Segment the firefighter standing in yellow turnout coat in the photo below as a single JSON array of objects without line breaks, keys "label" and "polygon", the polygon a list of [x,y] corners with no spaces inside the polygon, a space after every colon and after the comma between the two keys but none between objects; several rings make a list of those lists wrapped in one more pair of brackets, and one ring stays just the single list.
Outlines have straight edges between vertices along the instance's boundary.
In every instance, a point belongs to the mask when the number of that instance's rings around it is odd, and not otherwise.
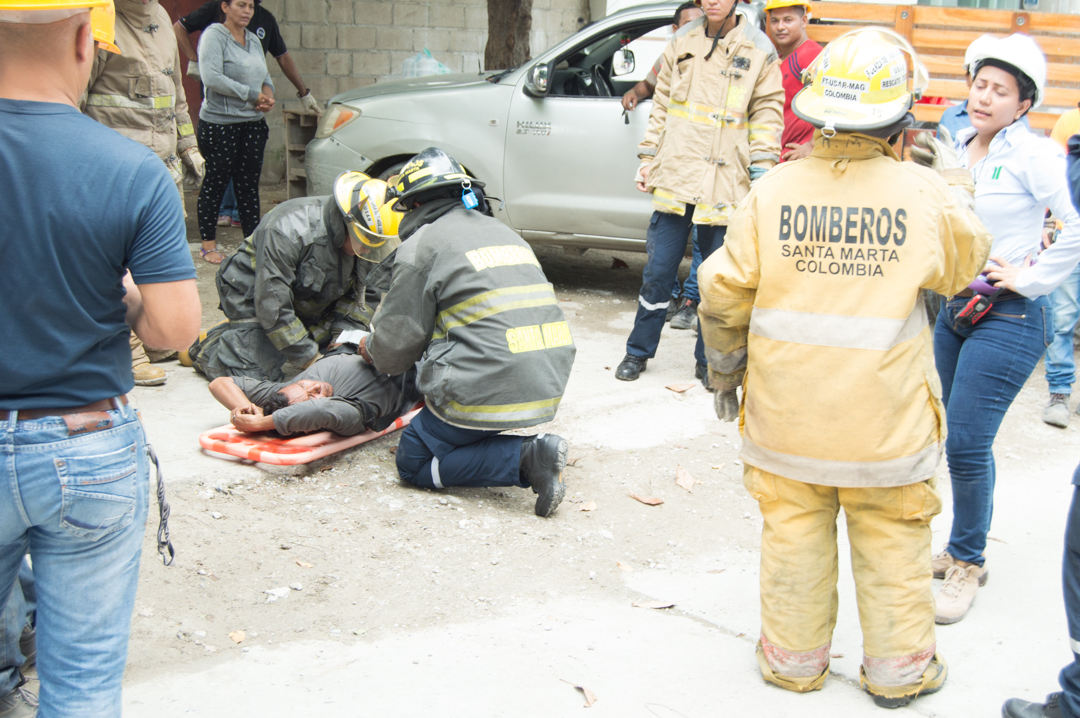
[{"label": "firefighter standing in yellow turnout coat", "polygon": [[[702,264],[699,273],[702,300],[699,313],[718,416],[728,422],[739,416],[746,487],[759,504],[764,519],[760,579],[762,627],[757,654],[764,679],[794,692],[821,689],[828,674],[832,633],[837,615],[837,515],[845,510],[864,645],[860,682],[879,706],[894,708],[941,687],[948,671],[936,652],[931,584],[931,519],[942,509],[935,476],[944,444],[945,422],[921,288],[951,296],[965,287],[985,265],[992,239],[973,212],[973,182],[964,168],[938,172],[899,160],[887,141],[913,122],[909,110],[929,80],[908,41],[888,30],[862,29],[837,37],[808,70],[814,81],[795,98],[795,112],[818,128],[811,157],[777,167],[756,184],[731,220],[725,245]],[[741,412],[735,391],[743,388]]]}]

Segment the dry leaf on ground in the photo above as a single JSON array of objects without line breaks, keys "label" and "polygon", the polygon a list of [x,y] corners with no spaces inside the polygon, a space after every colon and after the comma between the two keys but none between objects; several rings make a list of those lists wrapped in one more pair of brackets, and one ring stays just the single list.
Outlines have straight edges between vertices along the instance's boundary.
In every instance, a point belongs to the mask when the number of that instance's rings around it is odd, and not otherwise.
[{"label": "dry leaf on ground", "polygon": [[597,506],[595,501],[590,501],[580,506],[578,510],[584,512],[596,511]]},{"label": "dry leaf on ground", "polygon": [[566,466],[571,467],[571,466],[576,467],[577,462],[583,458],[583,456],[577,456],[567,461]]},{"label": "dry leaf on ground", "polygon": [[711,574],[718,574],[722,573],[727,569],[711,569],[706,571],[706,573]]},{"label": "dry leaf on ground", "polygon": [[246,635],[244,631],[240,630],[235,630],[228,634],[229,637],[234,643],[239,644],[245,639]]},{"label": "dry leaf on ground", "polygon": [[680,394],[684,393],[696,385],[693,383],[678,383],[674,384],[668,385],[664,388]]},{"label": "dry leaf on ground", "polygon": [[663,500],[657,497],[644,497],[630,492],[629,496],[637,501],[647,505],[653,506],[663,504]]},{"label": "dry leaf on ground", "polygon": [[715,470],[720,470],[724,468],[725,464],[720,464],[718,465],[713,465],[711,468]]},{"label": "dry leaf on ground", "polygon": [[312,568],[313,564],[300,560],[296,560],[296,564],[302,568]]},{"label": "dry leaf on ground", "polygon": [[665,609],[673,607],[675,604],[674,602],[654,600],[650,601],[635,602],[631,605],[635,607],[653,609]]},{"label": "dry leaf on ground", "polygon": [[680,465],[677,465],[676,478],[676,484],[691,493],[694,485],[702,482],[696,480],[689,472]]},{"label": "dry leaf on ground", "polygon": [[617,567],[624,571],[631,571],[634,569],[630,565],[620,561],[621,562],[617,562]]},{"label": "dry leaf on ground", "polygon": [[617,257],[613,257],[612,265],[611,269],[622,269],[629,268],[629,265],[623,260]]},{"label": "dry leaf on ground", "polygon": [[559,679],[572,686],[583,693],[585,701],[585,707],[589,707],[598,700],[597,696],[588,688],[563,679]]},{"label": "dry leaf on ground", "polygon": [[830,654],[831,659],[832,658],[843,658],[845,654],[839,653]]}]

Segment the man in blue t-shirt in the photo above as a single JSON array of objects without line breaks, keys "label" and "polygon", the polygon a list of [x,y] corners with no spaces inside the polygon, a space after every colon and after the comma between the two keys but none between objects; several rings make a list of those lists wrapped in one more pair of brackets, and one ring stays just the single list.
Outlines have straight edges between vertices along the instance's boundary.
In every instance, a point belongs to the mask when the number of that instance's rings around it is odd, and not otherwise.
[{"label": "man in blue t-shirt", "polygon": [[[147,148],[80,114],[75,106],[88,81],[97,41],[112,44],[112,0],[87,0],[73,9],[71,0],[0,0],[0,271],[0,314],[6,322],[0,359],[0,527],[0,596],[9,596],[25,553],[32,557],[37,597],[37,656],[41,715],[120,716],[120,694],[147,510],[150,459],[141,425],[125,394],[133,388],[128,337],[130,329],[151,346],[184,350],[199,333],[200,308],[179,198],[165,165]],[[14,701],[2,696],[15,715],[32,715],[32,702],[20,687]]]}]

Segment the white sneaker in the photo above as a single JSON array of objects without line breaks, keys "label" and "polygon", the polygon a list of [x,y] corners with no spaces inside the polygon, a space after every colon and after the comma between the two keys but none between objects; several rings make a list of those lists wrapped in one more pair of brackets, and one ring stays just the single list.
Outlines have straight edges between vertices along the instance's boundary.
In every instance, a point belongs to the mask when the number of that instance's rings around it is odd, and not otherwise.
[{"label": "white sneaker", "polygon": [[936,611],[935,622],[940,625],[947,625],[955,623],[963,619],[973,603],[978,588],[985,583],[985,568],[974,565],[963,567],[955,565],[947,570],[945,581],[936,599]]}]

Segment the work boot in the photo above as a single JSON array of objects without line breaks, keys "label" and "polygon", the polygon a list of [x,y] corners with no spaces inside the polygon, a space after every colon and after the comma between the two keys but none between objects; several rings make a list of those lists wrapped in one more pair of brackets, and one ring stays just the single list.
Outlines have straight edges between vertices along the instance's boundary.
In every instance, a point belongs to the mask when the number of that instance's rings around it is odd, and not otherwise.
[{"label": "work boot", "polygon": [[177,357],[179,353],[175,350],[165,350],[153,349],[148,347],[144,347],[147,357],[151,363],[156,363],[172,359]]},{"label": "work boot", "polygon": [[565,484],[562,479],[562,473],[567,463],[568,441],[556,435],[541,434],[524,439],[520,454],[520,472],[537,496],[534,512],[541,517],[549,517],[563,499],[565,492]]},{"label": "work boot", "polygon": [[931,694],[938,691],[942,686],[947,678],[948,672],[946,664],[936,653],[931,660],[918,683],[894,687],[878,686],[867,680],[864,669],[860,666],[860,684],[865,691],[869,693],[878,707],[893,709],[906,706],[919,696]]},{"label": "work boot", "polygon": [[697,309],[699,302],[691,299],[684,299],[681,303],[678,310],[671,320],[670,325],[673,329],[686,330],[691,329],[694,321],[697,317]]},{"label": "work boot", "polygon": [[1045,703],[1035,703],[1015,698],[1007,700],[1002,707],[1002,718],[1063,718],[1063,712],[1059,704],[1062,693],[1057,692],[1048,695]]},{"label": "work boot", "polygon": [[710,392],[714,391],[709,381],[708,370],[708,365],[704,363],[697,363],[695,370],[695,378],[699,379],[706,390]]},{"label": "work boot", "polygon": [[620,380],[627,381],[633,381],[638,379],[641,373],[645,371],[648,359],[626,354],[623,360],[617,367],[615,377]]},{"label": "work boot", "polygon": [[129,341],[132,354],[132,368],[135,384],[141,386],[154,386],[164,384],[167,377],[165,370],[151,365],[142,341],[131,331]]},{"label": "work boot", "polygon": [[675,297],[669,298],[669,303],[666,311],[665,322],[670,322],[678,310],[680,305],[679,298]]},{"label": "work boot", "polygon": [[0,697],[0,718],[36,718],[38,702],[38,696],[21,685],[5,695]]},{"label": "work boot", "polygon": [[963,619],[973,603],[978,588],[985,583],[984,575],[985,569],[974,564],[964,567],[957,564],[947,570],[944,583],[936,598],[936,611],[935,622],[940,625],[947,625],[955,623]]},{"label": "work boot", "polygon": [[32,666],[36,663],[36,632],[33,626],[27,625],[24,628],[20,637],[19,649],[24,658],[24,668],[28,668]]},{"label": "work boot", "polygon": [[1069,423],[1070,413],[1068,402],[1070,395],[1059,393],[1051,393],[1047,406],[1045,407],[1042,419],[1046,423],[1053,426],[1061,428],[1067,428]]},{"label": "work boot", "polygon": [[[938,579],[943,579],[949,568],[956,565],[956,561],[948,551],[948,544],[946,544],[941,552],[932,555],[932,564],[933,578]],[[983,572],[980,578],[980,586],[985,585],[988,579],[988,571],[984,562]],[[985,550],[981,555],[985,558]]]}]

